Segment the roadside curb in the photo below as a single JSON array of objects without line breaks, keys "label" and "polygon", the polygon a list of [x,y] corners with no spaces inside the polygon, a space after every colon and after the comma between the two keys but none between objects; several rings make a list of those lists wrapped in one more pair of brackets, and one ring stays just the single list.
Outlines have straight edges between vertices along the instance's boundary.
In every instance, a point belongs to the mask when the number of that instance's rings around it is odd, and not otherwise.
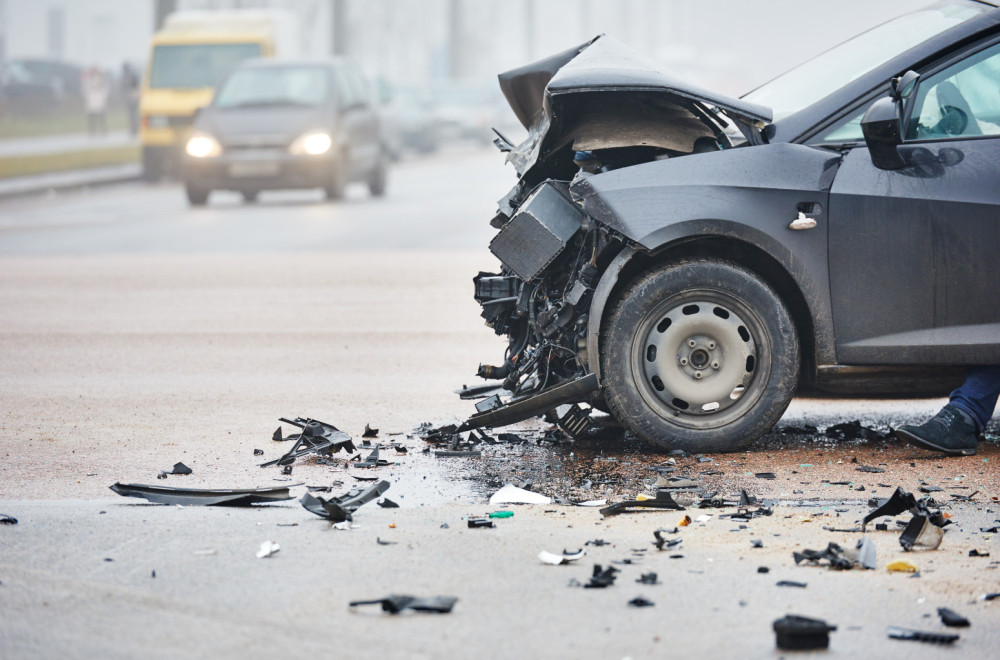
[{"label": "roadside curb", "polygon": [[141,179],[142,169],[139,163],[100,167],[38,175],[0,179],[0,200],[77,189],[137,181]]}]

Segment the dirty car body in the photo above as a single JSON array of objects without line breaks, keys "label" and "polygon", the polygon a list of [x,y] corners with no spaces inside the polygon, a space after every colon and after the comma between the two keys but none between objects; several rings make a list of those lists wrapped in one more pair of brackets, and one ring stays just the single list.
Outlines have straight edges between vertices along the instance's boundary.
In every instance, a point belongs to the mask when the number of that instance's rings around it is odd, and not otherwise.
[{"label": "dirty car body", "polygon": [[952,0],[903,15],[820,56],[738,100],[677,81],[620,43],[605,36],[500,76],[501,88],[530,137],[518,147],[498,139],[520,178],[499,204],[491,250],[503,266],[474,280],[486,323],[510,342],[502,365],[480,365],[479,376],[498,381],[506,395],[483,402],[466,427],[500,426],[554,410],[582,431],[588,410],[560,406],[583,403],[608,411],[636,435],[661,447],[708,451],[737,449],[768,431],[800,388],[849,394],[944,392],[960,378],[964,364],[1000,364],[1000,286],[984,271],[1000,240],[1000,103],[995,84],[1000,71],[1000,12],[990,3]]}]

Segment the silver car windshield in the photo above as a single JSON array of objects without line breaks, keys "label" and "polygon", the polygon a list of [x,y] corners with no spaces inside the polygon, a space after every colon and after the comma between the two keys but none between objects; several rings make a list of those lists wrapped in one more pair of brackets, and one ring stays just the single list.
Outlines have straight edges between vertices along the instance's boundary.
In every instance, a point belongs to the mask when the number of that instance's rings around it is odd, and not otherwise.
[{"label": "silver car windshield", "polygon": [[217,93],[214,105],[221,108],[272,105],[295,105],[314,106],[319,105],[326,100],[329,92],[329,77],[327,68],[316,66],[269,66],[245,68],[234,72],[223,84]]},{"label": "silver car windshield", "polygon": [[988,6],[962,1],[944,2],[900,16],[859,35],[825,52],[745,95],[743,99],[770,107],[773,111],[773,120],[777,121],[813,104],[834,91],[878,67],[902,52],[928,39],[989,10]]}]

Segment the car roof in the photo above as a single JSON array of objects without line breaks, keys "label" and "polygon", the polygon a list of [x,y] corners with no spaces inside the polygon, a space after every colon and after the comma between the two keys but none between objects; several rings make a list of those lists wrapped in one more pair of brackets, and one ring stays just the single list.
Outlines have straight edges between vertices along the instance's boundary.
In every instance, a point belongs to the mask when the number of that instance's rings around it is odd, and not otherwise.
[{"label": "car roof", "polygon": [[290,67],[323,66],[334,68],[341,67],[352,61],[347,58],[341,57],[309,58],[289,58],[261,57],[242,60],[236,68],[279,68]]}]

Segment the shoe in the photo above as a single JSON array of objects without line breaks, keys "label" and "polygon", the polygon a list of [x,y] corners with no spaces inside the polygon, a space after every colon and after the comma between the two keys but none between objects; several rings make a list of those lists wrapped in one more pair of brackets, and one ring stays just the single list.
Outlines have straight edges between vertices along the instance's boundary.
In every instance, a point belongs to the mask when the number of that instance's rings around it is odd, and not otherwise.
[{"label": "shoe", "polygon": [[904,425],[896,430],[896,435],[900,439],[927,449],[943,452],[949,455],[976,455],[977,435],[974,424],[963,412],[951,405],[946,405],[938,414],[920,426]]}]

